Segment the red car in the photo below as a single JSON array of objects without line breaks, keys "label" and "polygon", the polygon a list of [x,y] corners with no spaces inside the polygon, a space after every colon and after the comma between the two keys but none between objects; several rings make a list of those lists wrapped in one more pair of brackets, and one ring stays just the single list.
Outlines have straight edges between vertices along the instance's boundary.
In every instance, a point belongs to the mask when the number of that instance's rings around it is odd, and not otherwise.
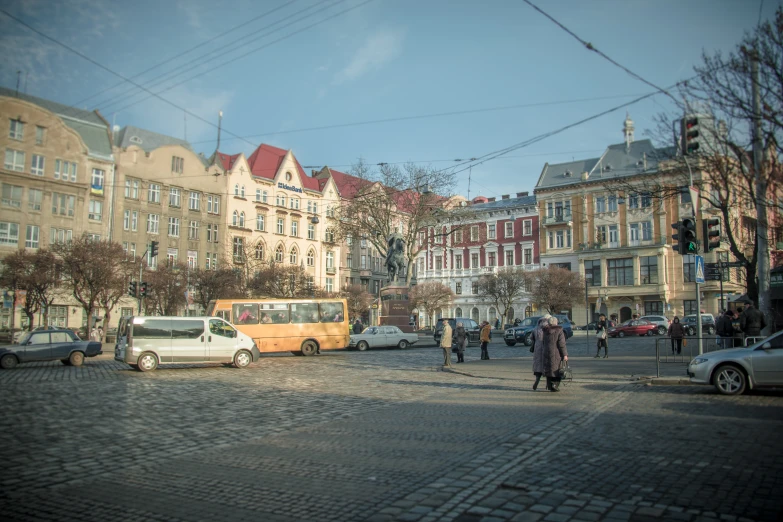
[{"label": "red car", "polygon": [[657,332],[658,325],[649,321],[641,319],[631,320],[612,328],[608,328],[608,335],[611,337],[621,337],[633,335],[646,336],[644,335],[651,336]]}]

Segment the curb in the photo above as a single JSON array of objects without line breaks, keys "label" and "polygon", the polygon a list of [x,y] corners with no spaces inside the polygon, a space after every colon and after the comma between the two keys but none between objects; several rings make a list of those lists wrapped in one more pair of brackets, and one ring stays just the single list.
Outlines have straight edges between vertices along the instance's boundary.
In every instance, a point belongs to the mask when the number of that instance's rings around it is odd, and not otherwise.
[{"label": "curb", "polygon": [[689,378],[652,378],[647,385],[665,385],[672,386],[693,385]]}]

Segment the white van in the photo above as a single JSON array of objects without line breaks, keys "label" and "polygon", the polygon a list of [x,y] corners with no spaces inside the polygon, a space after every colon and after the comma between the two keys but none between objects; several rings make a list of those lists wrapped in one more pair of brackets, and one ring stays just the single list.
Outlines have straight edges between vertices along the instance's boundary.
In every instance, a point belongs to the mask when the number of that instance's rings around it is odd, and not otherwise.
[{"label": "white van", "polygon": [[228,362],[239,368],[245,368],[260,357],[259,351],[250,337],[238,331],[229,323],[221,318],[213,317],[129,316],[121,319],[118,329],[115,347],[115,360],[122,361],[143,372],[155,370],[160,364],[177,363]]}]

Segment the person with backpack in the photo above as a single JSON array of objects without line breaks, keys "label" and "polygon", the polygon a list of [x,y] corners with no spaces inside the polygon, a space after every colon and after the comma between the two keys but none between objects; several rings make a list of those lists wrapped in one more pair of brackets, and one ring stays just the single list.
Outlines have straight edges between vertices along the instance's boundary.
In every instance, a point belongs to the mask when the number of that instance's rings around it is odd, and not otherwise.
[{"label": "person with backpack", "polygon": [[716,332],[719,337],[719,346],[723,349],[733,348],[733,342],[734,332],[733,321],[734,313],[730,310],[726,310],[718,319],[716,322]]}]

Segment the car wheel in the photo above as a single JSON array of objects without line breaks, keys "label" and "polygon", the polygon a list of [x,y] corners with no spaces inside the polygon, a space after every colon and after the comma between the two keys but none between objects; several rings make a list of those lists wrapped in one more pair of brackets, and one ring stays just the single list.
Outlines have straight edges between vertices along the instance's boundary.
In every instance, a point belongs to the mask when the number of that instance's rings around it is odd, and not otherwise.
[{"label": "car wheel", "polygon": [[532,333],[528,333],[524,338],[524,345],[529,346],[530,346],[533,344]]},{"label": "car wheel", "polygon": [[622,331],[618,332],[617,336],[620,337],[624,337],[625,335],[626,334]]},{"label": "car wheel", "polygon": [[659,326],[658,329],[658,334],[662,336],[667,334],[668,332],[667,328],[662,326]]},{"label": "car wheel", "polygon": [[369,347],[368,343],[365,341],[360,341],[357,345],[357,350],[362,351],[366,351]]},{"label": "car wheel", "polygon": [[714,335],[715,331],[715,329],[711,326],[710,325],[707,329],[707,334],[710,335]]},{"label": "car wheel", "polygon": [[654,330],[648,330],[646,334],[648,336],[652,336],[654,334]]},{"label": "car wheel", "polygon": [[317,346],[315,342],[310,340],[304,342],[301,346],[301,351],[304,356],[311,356],[316,354],[317,350]]},{"label": "car wheel", "polygon": [[398,348],[403,350],[408,348],[408,343],[406,340],[402,340],[397,344]]},{"label": "car wheel", "polygon": [[76,366],[77,367],[81,366],[84,360],[84,356],[83,352],[75,351],[70,354],[69,361],[72,366]]},{"label": "car wheel", "polygon": [[61,363],[66,366],[70,366],[71,364],[69,359],[63,359],[62,358]]},{"label": "car wheel", "polygon": [[5,354],[0,360],[0,366],[4,369],[11,369],[17,366],[18,360],[15,355],[11,354]]},{"label": "car wheel", "polygon": [[746,379],[743,369],[731,364],[719,367],[716,371],[713,378],[713,382],[719,393],[726,395],[737,395],[743,393],[746,387]]},{"label": "car wheel", "polygon": [[138,369],[143,372],[154,371],[158,366],[158,360],[155,354],[151,352],[144,352],[139,356],[138,363]]},{"label": "car wheel", "polygon": [[245,368],[252,362],[252,355],[246,350],[240,350],[235,354],[234,358],[233,363],[235,367],[240,369]]},{"label": "car wheel", "polygon": [[505,344],[508,346],[515,346],[516,342],[506,341],[505,340]]}]

